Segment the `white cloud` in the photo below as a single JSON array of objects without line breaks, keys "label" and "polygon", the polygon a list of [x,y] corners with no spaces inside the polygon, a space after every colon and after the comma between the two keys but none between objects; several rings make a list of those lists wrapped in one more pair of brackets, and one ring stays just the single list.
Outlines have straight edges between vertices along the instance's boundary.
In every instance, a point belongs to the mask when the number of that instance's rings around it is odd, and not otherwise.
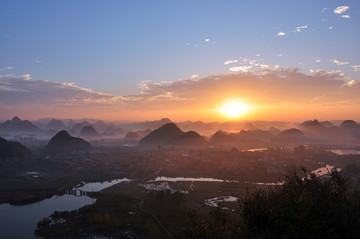
[{"label": "white cloud", "polygon": [[320,63],[321,61],[321,59],[317,58],[315,58],[315,61],[316,63]]},{"label": "white cloud", "polygon": [[35,60],[34,62],[38,64],[42,64],[43,62],[40,60]]},{"label": "white cloud", "polygon": [[327,22],[329,20],[327,19],[321,19],[321,22]]},{"label": "white cloud", "polygon": [[274,65],[261,64],[260,67],[262,69],[270,69],[274,70],[279,69],[279,65],[272,66]]},{"label": "white cloud", "polygon": [[345,18],[349,19],[350,17],[350,15],[341,15],[341,18]]},{"label": "white cloud", "polygon": [[341,78],[345,77],[345,74],[340,70],[331,71],[327,71],[322,69],[315,69],[317,70],[310,69],[310,71],[313,75],[318,76],[323,76],[330,77],[335,79],[337,78]]},{"label": "white cloud", "polygon": [[203,41],[207,42],[210,42],[210,39],[208,38]]},{"label": "white cloud", "polygon": [[229,68],[229,71],[234,72],[246,72],[252,68],[251,66],[240,66],[236,67],[233,67]]},{"label": "white cloud", "polygon": [[231,63],[236,63],[239,61],[237,60],[227,60],[229,61],[225,61],[224,64],[224,65],[233,64]]},{"label": "white cloud", "polygon": [[198,74],[193,74],[193,76],[192,74],[190,78],[192,79],[196,79],[200,77]]},{"label": "white cloud", "polygon": [[294,31],[295,33],[300,32],[303,30],[308,28],[310,26],[306,25],[301,26],[296,27],[296,29]]},{"label": "white cloud", "polygon": [[351,87],[358,86],[360,86],[360,81],[358,80],[352,80],[348,82],[347,85]]},{"label": "white cloud", "polygon": [[276,56],[281,57],[283,55],[281,53],[277,53]]},{"label": "white cloud", "polygon": [[360,71],[360,65],[352,65],[351,68],[352,66],[353,70],[357,72]]},{"label": "white cloud", "polygon": [[345,12],[349,9],[349,6],[340,6],[338,7],[332,11],[336,14],[341,14]]},{"label": "white cloud", "polygon": [[277,33],[277,36],[283,36],[287,35],[287,33],[280,31]]},{"label": "white cloud", "polygon": [[329,8],[324,8],[320,11],[323,13],[329,10]]},{"label": "white cloud", "polygon": [[24,80],[29,81],[32,79],[30,75],[31,74],[24,74],[20,76],[24,79]]},{"label": "white cloud", "polygon": [[142,81],[136,85],[138,86],[138,87],[143,89],[147,89],[150,87],[147,87],[151,84],[153,84],[151,80],[144,80],[146,81]]},{"label": "white cloud", "polygon": [[337,66],[346,65],[350,63],[348,62],[342,62],[335,59],[331,61],[333,63],[339,65]]},{"label": "white cloud", "polygon": [[333,28],[333,26],[331,26],[327,29],[332,30]]}]

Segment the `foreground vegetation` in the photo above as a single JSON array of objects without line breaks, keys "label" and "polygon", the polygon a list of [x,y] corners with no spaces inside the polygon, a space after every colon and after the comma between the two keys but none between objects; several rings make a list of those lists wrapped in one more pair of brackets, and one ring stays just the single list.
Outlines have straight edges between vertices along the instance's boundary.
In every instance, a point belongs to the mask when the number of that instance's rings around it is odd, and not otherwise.
[{"label": "foreground vegetation", "polygon": [[[108,238],[207,238],[301,238],[360,238],[360,194],[358,190],[351,187],[353,183],[337,171],[333,170],[328,177],[319,177],[303,168],[300,173],[292,172],[285,177],[284,185],[254,188],[243,194],[234,206],[224,203],[214,210],[201,206],[194,206],[193,201],[201,202],[208,189],[200,190],[201,184],[195,184],[199,191],[187,194],[172,193],[168,190],[162,191],[153,191],[145,194],[136,182],[117,185],[102,192],[90,195],[97,198],[96,203],[71,212],[56,212],[38,223],[37,235],[46,238],[86,238],[90,236],[104,236]],[[132,237],[125,237],[131,233]]]},{"label": "foreground vegetation", "polygon": [[238,211],[233,213],[225,211],[220,208],[211,212],[211,220],[203,220],[193,210],[189,215],[189,219],[187,229],[187,238],[289,238],[360,238],[360,191],[351,189],[349,180],[344,177],[336,170],[332,171],[329,178],[319,177],[302,168],[303,174],[299,176],[295,173],[288,175],[283,185],[276,187],[269,187],[265,189],[260,189],[253,193],[249,193],[239,201],[239,206]]}]

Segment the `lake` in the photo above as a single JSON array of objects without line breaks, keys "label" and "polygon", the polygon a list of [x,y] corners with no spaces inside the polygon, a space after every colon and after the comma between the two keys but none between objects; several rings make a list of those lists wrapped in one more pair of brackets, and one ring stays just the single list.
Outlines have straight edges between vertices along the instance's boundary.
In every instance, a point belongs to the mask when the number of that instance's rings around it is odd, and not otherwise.
[{"label": "lake", "polygon": [[356,150],[344,149],[330,149],[332,150],[327,150],[334,153],[338,155],[347,155],[356,154],[360,154],[360,151]]},{"label": "lake", "polygon": [[237,181],[232,181],[219,179],[211,178],[204,178],[202,177],[198,178],[180,177],[171,177],[159,176],[149,182],[160,182],[158,181],[176,182],[180,181],[181,182],[239,182]]},{"label": "lake", "polygon": [[99,182],[87,183],[76,187],[72,190],[79,190],[89,192],[95,192],[100,191],[106,188],[114,185],[120,183],[125,182],[129,182],[132,180],[125,178],[121,179],[116,179],[111,181],[105,182]]},{"label": "lake", "polygon": [[[66,211],[75,210],[87,205],[95,203],[96,199],[91,198],[81,193],[73,195],[70,195],[54,196],[48,199],[45,199],[39,202],[20,206],[15,206],[8,204],[0,204],[0,228],[1,238],[12,239],[37,238],[34,234],[38,222],[44,218],[50,216],[55,211]],[[84,184],[80,187],[75,187],[73,190],[88,192],[99,191],[115,184],[129,181],[131,180],[124,178],[126,179],[118,179],[107,182],[102,182]]]}]

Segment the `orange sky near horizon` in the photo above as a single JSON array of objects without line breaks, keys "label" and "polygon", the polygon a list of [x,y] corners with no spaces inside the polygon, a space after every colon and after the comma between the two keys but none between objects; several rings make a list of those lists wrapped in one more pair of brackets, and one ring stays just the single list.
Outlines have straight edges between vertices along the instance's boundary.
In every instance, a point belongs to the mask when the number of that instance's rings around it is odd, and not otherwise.
[{"label": "orange sky near horizon", "polygon": [[[200,120],[206,122],[218,121],[222,122],[227,121],[257,120],[298,122],[311,119],[328,120],[343,120],[347,119],[360,120],[360,81],[348,81],[340,74],[324,72],[309,75],[300,72],[296,69],[285,69],[218,75],[197,79],[189,79],[170,82],[158,83],[147,82],[142,84],[143,92],[137,95],[119,96],[99,92],[69,84],[32,80],[27,76],[15,76],[7,81],[7,86],[13,88],[0,103],[3,121],[16,115],[23,119],[35,120],[41,118],[92,118],[113,121],[126,120],[135,121],[158,120],[162,118],[169,118],[176,122],[189,120],[194,121]],[[228,102],[235,102],[235,106],[228,106]]]},{"label": "orange sky near horizon", "polygon": [[[145,110],[137,110],[122,112],[123,111],[105,110],[105,107],[99,110],[92,108],[79,110],[75,112],[64,111],[64,112],[59,111],[52,114],[38,114],[34,115],[31,111],[31,109],[22,111],[20,114],[13,113],[3,120],[10,119],[16,115],[23,119],[34,120],[41,118],[56,118],[60,119],[69,118],[75,119],[90,118],[112,121],[136,121],[159,120],[162,118],[168,118],[176,122],[189,121],[218,122],[256,120],[273,121],[300,122],[313,119],[324,120],[341,120],[352,119],[360,122],[360,113],[352,106],[338,108],[318,106],[319,107],[304,105],[288,104],[290,105],[251,105],[254,107],[238,117],[230,117],[216,107],[218,105],[210,105],[206,108],[184,109]],[[336,110],[335,115],[333,110]]]}]

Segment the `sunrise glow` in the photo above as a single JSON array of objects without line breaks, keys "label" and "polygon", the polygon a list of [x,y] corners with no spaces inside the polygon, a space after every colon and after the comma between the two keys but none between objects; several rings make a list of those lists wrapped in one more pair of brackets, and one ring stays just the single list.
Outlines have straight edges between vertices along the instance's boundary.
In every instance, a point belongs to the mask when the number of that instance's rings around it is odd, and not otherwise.
[{"label": "sunrise glow", "polygon": [[[0,10],[4,25],[0,31],[0,123],[17,116],[29,120],[48,118],[80,119],[89,118],[113,121],[144,121],[168,118],[175,122],[188,121],[202,121],[206,122],[248,120],[279,121],[303,121],[314,118],[331,119],[351,119],[360,120],[360,71],[359,50],[360,32],[353,30],[359,28],[360,17],[358,1],[313,1],[311,7],[306,3],[281,0],[275,5],[269,1],[231,1],[225,4],[221,1],[191,1],[191,7],[183,1],[169,3],[146,1],[115,1],[105,4],[100,1],[78,1],[71,7],[59,0],[53,0],[46,4],[36,4],[31,1],[7,1]],[[240,15],[237,9],[246,9]],[[14,22],[14,16],[22,17]],[[216,17],[208,12],[220,14]],[[48,22],[61,24],[44,24]]]},{"label": "sunrise glow", "polygon": [[236,99],[234,100],[230,100],[223,102],[221,107],[218,110],[221,114],[229,118],[234,119],[238,118],[245,115],[250,109],[250,107],[240,99]]}]

